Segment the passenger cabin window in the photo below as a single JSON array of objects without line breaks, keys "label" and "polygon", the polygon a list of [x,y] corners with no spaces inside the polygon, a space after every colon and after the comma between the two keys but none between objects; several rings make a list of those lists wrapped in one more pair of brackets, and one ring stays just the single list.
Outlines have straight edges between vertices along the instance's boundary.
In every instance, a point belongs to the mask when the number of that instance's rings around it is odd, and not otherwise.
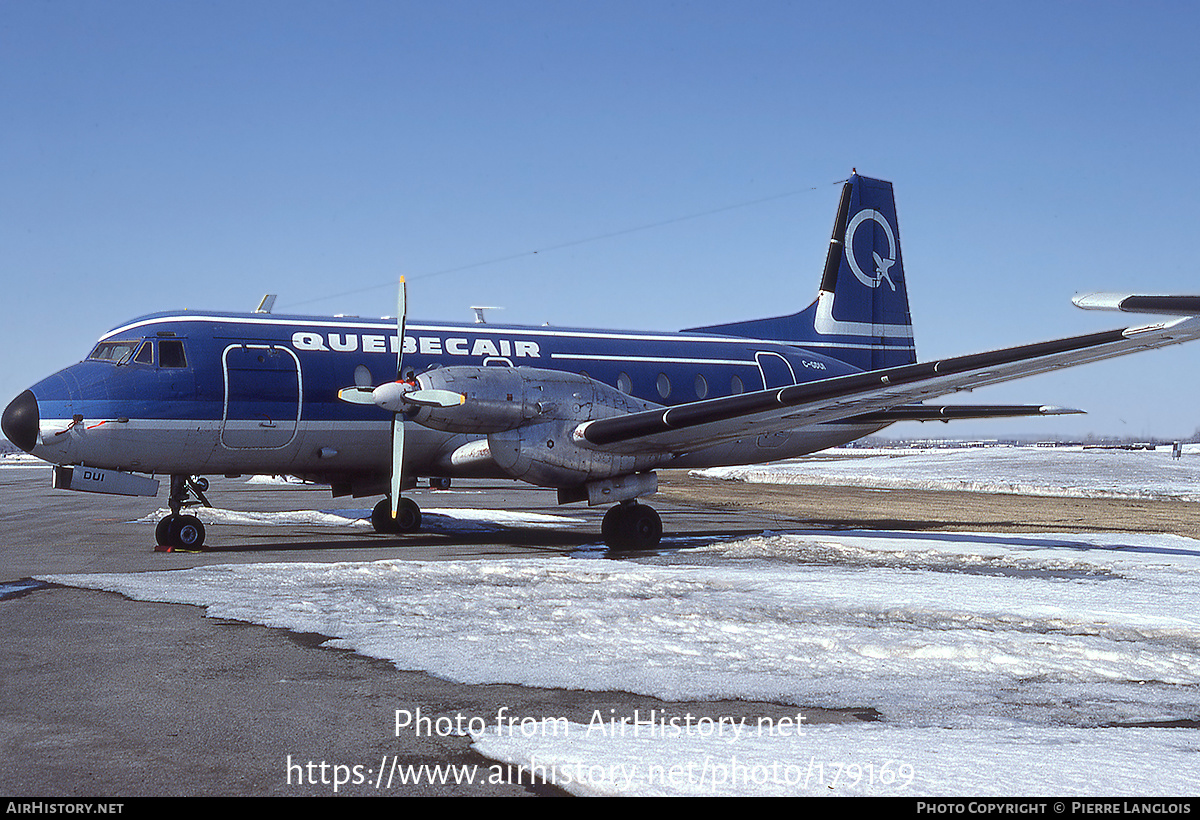
[{"label": "passenger cabin window", "polygon": [[182,340],[159,340],[159,366],[163,368],[185,368],[187,364]]},{"label": "passenger cabin window", "polygon": [[133,358],[133,361],[140,364],[153,365],[153,342],[147,341],[142,344]]},{"label": "passenger cabin window", "polygon": [[124,342],[102,342],[97,345],[88,357],[91,360],[119,363],[127,361],[140,342],[134,341]]}]

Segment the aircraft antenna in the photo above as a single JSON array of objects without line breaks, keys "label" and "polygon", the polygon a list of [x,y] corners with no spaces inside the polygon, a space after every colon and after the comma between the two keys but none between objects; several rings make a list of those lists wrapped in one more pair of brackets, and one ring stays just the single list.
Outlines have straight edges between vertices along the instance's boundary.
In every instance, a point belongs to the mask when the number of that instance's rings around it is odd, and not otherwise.
[{"label": "aircraft antenna", "polygon": [[475,324],[486,324],[487,322],[484,313],[485,310],[502,310],[502,307],[490,306],[471,306],[471,310],[475,312]]}]

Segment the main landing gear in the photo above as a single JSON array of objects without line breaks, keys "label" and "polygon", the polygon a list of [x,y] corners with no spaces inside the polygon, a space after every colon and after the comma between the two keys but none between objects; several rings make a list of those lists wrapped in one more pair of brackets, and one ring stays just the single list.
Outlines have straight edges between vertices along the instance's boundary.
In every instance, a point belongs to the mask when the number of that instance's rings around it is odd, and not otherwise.
[{"label": "main landing gear", "polygon": [[[201,477],[194,478],[183,475],[172,475],[168,502],[171,514],[160,520],[156,528],[156,542],[158,546],[174,549],[201,550],[205,537],[205,527],[196,516],[180,514],[185,506],[200,504],[211,506],[204,494],[208,487],[208,481]],[[195,499],[189,499],[189,495],[195,494]]]},{"label": "main landing gear", "polygon": [[660,542],[663,530],[661,518],[652,507],[632,501],[625,501],[611,508],[606,514],[602,523],[602,535],[605,542],[612,550],[647,550],[656,548]]},{"label": "main landing gear", "polygon": [[385,497],[374,507],[371,517],[372,524],[376,532],[391,534],[405,534],[419,531],[421,524],[421,512],[419,506],[408,497],[400,497],[397,514],[394,519],[391,514],[391,499]]}]

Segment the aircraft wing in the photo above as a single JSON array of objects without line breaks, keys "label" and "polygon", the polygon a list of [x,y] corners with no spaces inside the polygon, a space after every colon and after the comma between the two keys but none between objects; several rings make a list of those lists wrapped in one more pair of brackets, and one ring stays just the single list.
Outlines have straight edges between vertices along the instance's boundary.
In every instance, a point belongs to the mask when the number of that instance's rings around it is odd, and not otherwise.
[{"label": "aircraft wing", "polygon": [[1047,405],[938,405],[916,404],[898,406],[853,416],[839,421],[855,424],[889,424],[901,421],[937,421],[948,422],[952,420],[1006,418],[1074,414],[1084,414],[1083,410]]},{"label": "aircraft wing", "polygon": [[1149,314],[1164,314],[1176,316],[1191,316],[1200,315],[1200,296],[1150,295],[1119,293],[1090,293],[1076,296],[1072,300],[1075,305],[1083,309],[1094,310],[1107,310]]},{"label": "aircraft wing", "polygon": [[1200,338],[1200,316],[1060,339],[929,362],[910,364],[811,382],[585,422],[574,431],[575,440],[618,453],[683,453],[747,436],[851,419],[866,414],[880,413],[944,395]]}]

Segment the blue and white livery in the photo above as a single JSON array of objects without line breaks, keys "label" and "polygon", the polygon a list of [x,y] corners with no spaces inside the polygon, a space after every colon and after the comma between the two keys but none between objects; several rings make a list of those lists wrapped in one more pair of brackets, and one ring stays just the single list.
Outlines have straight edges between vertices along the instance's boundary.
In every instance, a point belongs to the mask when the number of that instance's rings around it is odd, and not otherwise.
[{"label": "blue and white livery", "polygon": [[[758,463],[811,453],[868,435],[896,421],[1031,415],[1073,411],[1041,406],[967,406],[926,404],[936,397],[1063,367],[1191,340],[1200,335],[1200,320],[1192,317],[920,364],[916,355],[892,184],[854,174],[844,185],[817,299],[803,311],[784,316],[666,333],[408,321],[403,281],[395,320],[188,311],[151,314],[123,324],[102,336],[88,358],[40,381],[12,401],[3,412],[3,431],[14,444],[53,464],[58,488],[154,496],[160,476],[170,476],[169,514],[158,527],[159,544],[199,548],[205,537],[201,521],[182,512],[192,494],[203,499],[204,475],[290,474],[329,484],[335,495],[384,495],[372,518],[378,531],[403,533],[420,528],[420,510],[400,493],[422,476],[440,483],[456,477],[511,478],[558,490],[560,503],[615,504],[603,521],[603,538],[615,548],[646,548],[657,544],[663,528],[655,511],[635,500],[657,491],[656,469]],[[1086,307],[1134,306],[1148,298],[1160,312],[1200,313],[1196,297],[1129,297],[1123,304],[1106,295]]]}]

